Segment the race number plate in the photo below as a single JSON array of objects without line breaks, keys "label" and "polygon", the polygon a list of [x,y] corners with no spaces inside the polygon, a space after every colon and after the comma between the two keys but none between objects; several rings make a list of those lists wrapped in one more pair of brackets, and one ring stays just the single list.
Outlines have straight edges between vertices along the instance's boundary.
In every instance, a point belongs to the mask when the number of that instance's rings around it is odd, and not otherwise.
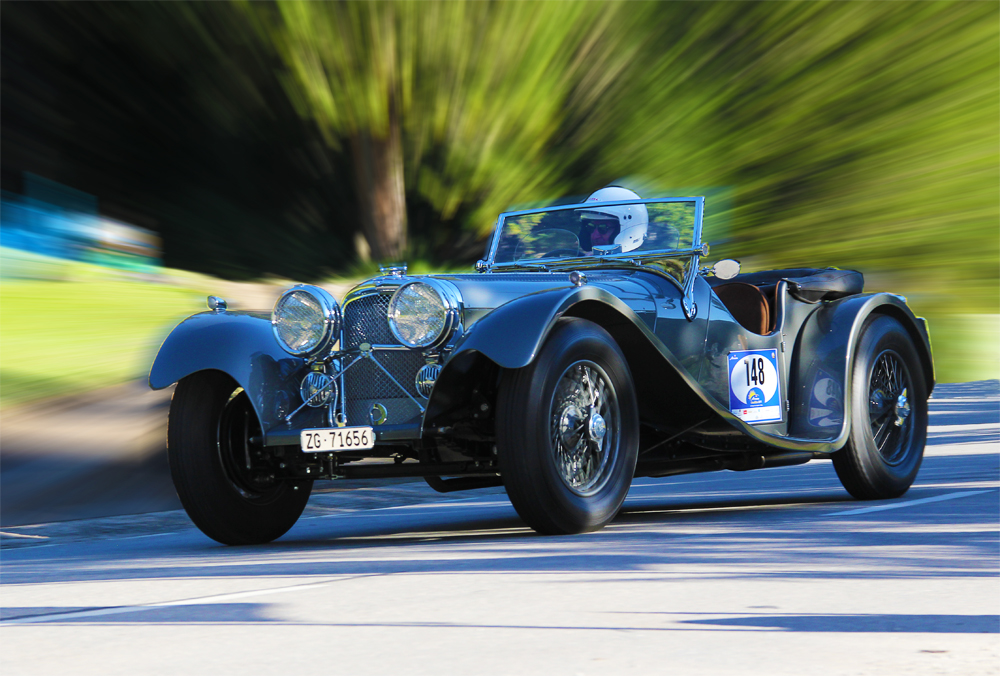
[{"label": "race number plate", "polygon": [[764,350],[738,351],[730,352],[728,358],[730,411],[742,420],[751,424],[782,421],[780,380],[778,374],[777,350],[773,349]]},{"label": "race number plate", "polygon": [[364,449],[370,449],[374,447],[375,437],[372,427],[344,427],[340,428],[314,429],[302,430],[300,435],[302,452],[321,452]]}]

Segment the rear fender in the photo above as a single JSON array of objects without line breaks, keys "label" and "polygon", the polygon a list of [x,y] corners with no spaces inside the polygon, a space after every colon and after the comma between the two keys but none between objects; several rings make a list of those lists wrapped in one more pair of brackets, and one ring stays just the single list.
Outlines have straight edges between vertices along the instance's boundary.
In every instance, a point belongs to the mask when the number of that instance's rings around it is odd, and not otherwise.
[{"label": "rear fender", "polygon": [[248,393],[265,432],[277,424],[299,404],[299,375],[304,365],[304,360],[293,357],[281,349],[273,335],[269,317],[265,314],[232,311],[199,313],[185,320],[170,333],[158,351],[149,375],[149,384],[152,389],[162,389],[189,375],[206,370],[220,371],[230,376]]},{"label": "rear fender", "polygon": [[799,333],[794,350],[794,358],[790,374],[790,398],[792,406],[789,434],[799,438],[832,441],[831,450],[837,450],[844,445],[850,430],[852,371],[857,346],[866,321],[872,315],[881,314],[891,316],[898,320],[909,333],[919,355],[929,395],[934,385],[933,363],[926,321],[914,316],[901,297],[886,293],[854,296],[826,303],[810,316]]}]

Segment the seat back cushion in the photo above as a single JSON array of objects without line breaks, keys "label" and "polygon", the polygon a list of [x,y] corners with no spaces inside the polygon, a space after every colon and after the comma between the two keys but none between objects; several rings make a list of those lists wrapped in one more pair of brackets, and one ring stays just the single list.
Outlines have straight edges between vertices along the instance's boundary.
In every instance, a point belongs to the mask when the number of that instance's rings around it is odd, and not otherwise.
[{"label": "seat back cushion", "polygon": [[827,269],[802,277],[785,277],[789,285],[789,292],[798,299],[807,302],[814,303],[824,300],[832,300],[861,293],[864,287],[864,279],[862,273],[850,270]]},{"label": "seat back cushion", "polygon": [[766,297],[758,287],[750,284],[739,282],[730,282],[714,287],[713,290],[733,316],[742,326],[748,330],[761,335],[768,333],[770,329],[770,312]]}]

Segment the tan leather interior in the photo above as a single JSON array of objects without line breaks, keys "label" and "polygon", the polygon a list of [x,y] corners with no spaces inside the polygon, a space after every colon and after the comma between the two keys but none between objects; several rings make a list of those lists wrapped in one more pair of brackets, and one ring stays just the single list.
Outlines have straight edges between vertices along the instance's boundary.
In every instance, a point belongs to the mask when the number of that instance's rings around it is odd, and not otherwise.
[{"label": "tan leather interior", "polygon": [[749,284],[740,282],[731,282],[714,287],[714,291],[733,316],[745,329],[764,336],[771,331],[770,309],[766,296],[759,287]]}]

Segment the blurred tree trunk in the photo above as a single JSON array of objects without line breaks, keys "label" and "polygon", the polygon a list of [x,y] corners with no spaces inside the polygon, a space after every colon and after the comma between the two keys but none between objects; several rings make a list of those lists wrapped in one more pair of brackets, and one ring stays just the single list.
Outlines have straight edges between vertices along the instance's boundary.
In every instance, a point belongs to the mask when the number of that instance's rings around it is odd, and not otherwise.
[{"label": "blurred tree trunk", "polygon": [[360,130],[350,137],[350,147],[361,214],[361,228],[370,249],[372,259],[379,261],[400,261],[406,249],[406,211],[402,149],[399,117],[392,110],[387,137],[374,136],[370,129]]}]

